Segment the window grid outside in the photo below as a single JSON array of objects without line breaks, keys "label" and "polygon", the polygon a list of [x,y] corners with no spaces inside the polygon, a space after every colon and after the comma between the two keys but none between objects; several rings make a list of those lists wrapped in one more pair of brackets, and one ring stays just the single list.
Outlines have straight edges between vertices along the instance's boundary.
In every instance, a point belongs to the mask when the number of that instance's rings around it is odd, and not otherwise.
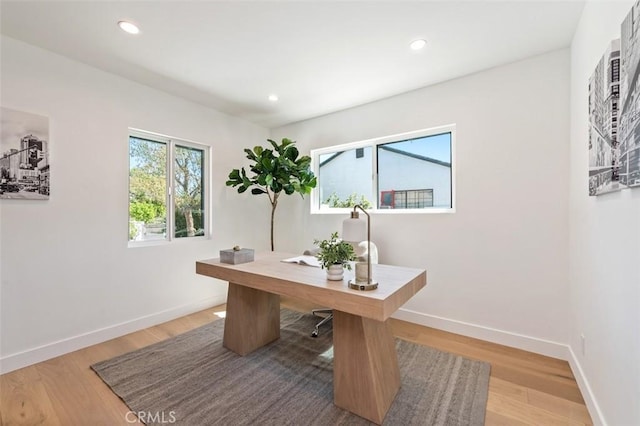
[{"label": "window grid outside", "polygon": [[396,202],[395,208],[422,208],[429,207],[433,206],[433,190],[427,189],[420,190],[415,190],[397,191],[396,195],[400,194],[404,198],[402,203]]}]

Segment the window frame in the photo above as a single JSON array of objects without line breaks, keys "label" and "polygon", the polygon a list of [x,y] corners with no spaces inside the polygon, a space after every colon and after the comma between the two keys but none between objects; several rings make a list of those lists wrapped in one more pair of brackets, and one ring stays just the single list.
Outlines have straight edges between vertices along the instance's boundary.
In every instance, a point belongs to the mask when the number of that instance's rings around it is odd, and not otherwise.
[{"label": "window frame", "polygon": [[[212,175],[211,160],[211,146],[186,139],[169,136],[134,128],[128,128],[127,144],[131,137],[138,138],[165,144],[167,151],[166,161],[167,185],[165,197],[166,206],[166,236],[163,240],[135,241],[127,239],[129,247],[139,247],[154,246],[178,243],[182,244],[188,241],[198,241],[211,239],[212,233],[212,209],[210,192]],[[204,211],[202,215],[204,220],[204,228],[203,235],[188,237],[175,237],[175,213],[174,198],[175,176],[175,153],[176,147],[194,148],[203,152],[203,173],[202,186]],[[127,202],[127,226],[130,219],[129,202]],[[128,177],[127,182],[127,196],[128,198],[131,184]],[[128,174],[130,169],[131,158],[128,150]],[[125,235],[129,236],[128,227]]]},{"label": "window frame", "polygon": [[[367,212],[378,214],[447,214],[456,212],[456,124],[451,124],[412,131],[337,145],[310,150],[312,170],[319,180],[316,188],[312,189],[310,196],[310,214],[348,214],[353,208],[321,208],[319,197],[320,183],[321,177],[319,167],[320,163],[319,159],[321,155],[361,148],[371,147],[372,173],[371,181],[372,189],[375,199],[371,200],[372,206]],[[451,137],[451,206],[447,208],[439,207],[394,209],[378,209],[380,195],[378,185],[378,164],[377,153],[379,145],[437,135],[450,133]]]}]

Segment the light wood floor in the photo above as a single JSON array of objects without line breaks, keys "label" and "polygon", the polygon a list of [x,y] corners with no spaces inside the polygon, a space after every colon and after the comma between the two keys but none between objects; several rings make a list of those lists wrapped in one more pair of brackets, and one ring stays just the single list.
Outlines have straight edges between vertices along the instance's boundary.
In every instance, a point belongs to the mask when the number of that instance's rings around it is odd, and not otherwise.
[{"label": "light wood floor", "polygon": [[[126,406],[98,377],[89,367],[93,363],[133,350],[182,333],[216,319],[225,310],[223,305],[193,314],[0,376],[0,425],[129,425],[133,419]],[[471,358],[486,361],[492,365],[486,419],[486,425],[523,425],[592,425],[591,420],[575,380],[567,362],[401,321],[392,320],[393,332],[400,338]],[[305,302],[283,299],[282,306],[307,312],[313,307]]]}]

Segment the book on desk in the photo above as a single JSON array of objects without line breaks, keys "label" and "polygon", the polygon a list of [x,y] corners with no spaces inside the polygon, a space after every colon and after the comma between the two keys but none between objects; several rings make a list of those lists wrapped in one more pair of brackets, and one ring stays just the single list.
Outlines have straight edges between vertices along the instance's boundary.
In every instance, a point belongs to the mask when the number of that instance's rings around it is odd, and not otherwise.
[{"label": "book on desk", "polygon": [[303,255],[280,260],[283,262],[290,263],[296,263],[302,265],[314,267],[321,267],[319,260],[315,256],[307,255]]}]

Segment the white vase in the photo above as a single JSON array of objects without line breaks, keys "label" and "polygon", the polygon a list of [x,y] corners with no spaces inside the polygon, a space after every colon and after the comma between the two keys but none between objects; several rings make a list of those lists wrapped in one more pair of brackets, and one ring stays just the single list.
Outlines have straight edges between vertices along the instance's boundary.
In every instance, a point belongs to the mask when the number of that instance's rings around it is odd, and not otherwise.
[{"label": "white vase", "polygon": [[344,272],[344,268],[342,264],[336,264],[329,266],[326,271],[327,271],[327,279],[330,280],[343,280]]}]

